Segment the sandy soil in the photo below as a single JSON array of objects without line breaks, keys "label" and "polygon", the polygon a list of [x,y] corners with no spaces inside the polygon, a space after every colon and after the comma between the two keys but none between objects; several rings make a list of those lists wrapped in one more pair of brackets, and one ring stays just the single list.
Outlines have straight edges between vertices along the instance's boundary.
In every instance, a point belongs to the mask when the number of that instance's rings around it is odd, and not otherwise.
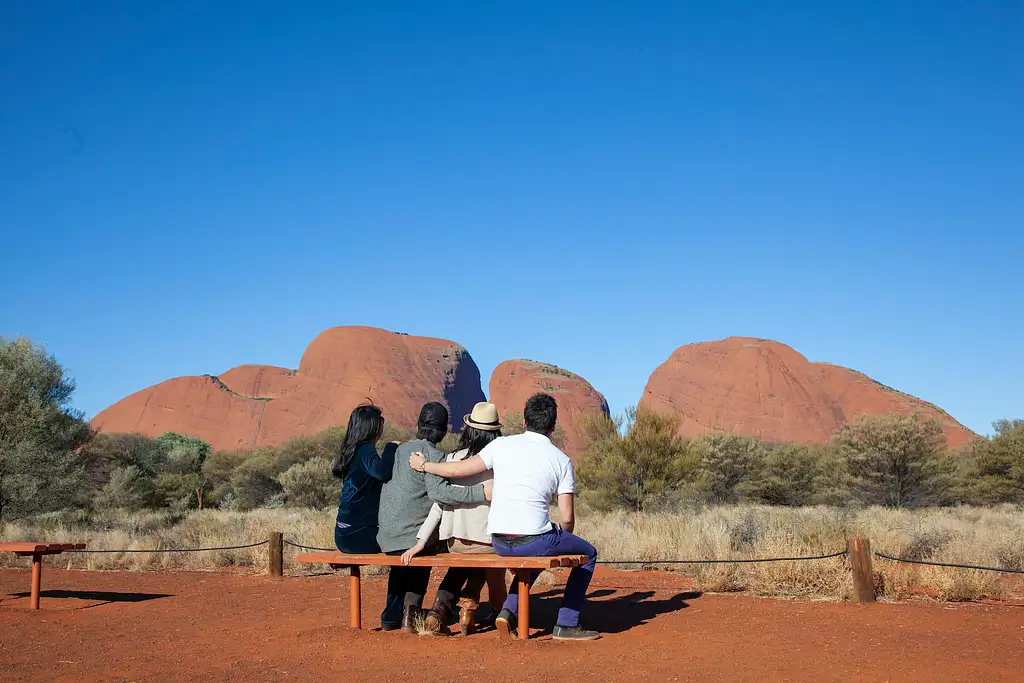
[{"label": "sandy soil", "polygon": [[[867,605],[757,598],[741,595],[700,595],[688,588],[685,578],[670,574],[614,572],[601,567],[590,592],[593,603],[584,616],[588,625],[605,633],[603,640],[587,643],[556,643],[548,635],[560,596],[557,585],[538,586],[534,605],[536,638],[527,643],[501,641],[493,630],[468,637],[425,637],[348,628],[347,579],[329,574],[279,579],[223,572],[199,573],[66,572],[46,567],[42,611],[28,611],[28,572],[0,569],[0,680],[251,681],[359,680],[372,681],[547,680],[644,681],[648,680],[811,681],[1024,681],[1024,605],[945,605],[929,602]],[[364,626],[375,627],[385,588],[381,578],[364,579]]]}]

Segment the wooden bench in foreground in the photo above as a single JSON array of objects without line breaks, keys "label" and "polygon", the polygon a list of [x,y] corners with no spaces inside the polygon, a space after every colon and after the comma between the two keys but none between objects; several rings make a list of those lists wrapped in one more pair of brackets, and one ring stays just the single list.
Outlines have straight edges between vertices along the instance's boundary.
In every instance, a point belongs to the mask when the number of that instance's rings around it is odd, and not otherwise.
[{"label": "wooden bench in foreground", "polygon": [[[518,585],[519,597],[518,636],[521,641],[529,638],[530,596],[529,575],[547,569],[563,567],[575,567],[585,563],[587,558],[581,555],[568,555],[544,557],[503,557],[495,555],[478,555],[447,553],[434,556],[414,557],[409,566],[425,567],[499,569],[509,570],[520,579]],[[350,625],[354,628],[361,628],[361,599],[360,566],[402,566],[401,556],[381,554],[349,554],[338,552],[315,552],[296,555],[295,563],[328,564],[336,568],[348,568],[350,572]]]},{"label": "wooden bench in foreground", "polygon": [[30,609],[39,610],[40,599],[42,568],[42,558],[46,555],[56,555],[68,550],[84,550],[87,544],[81,543],[46,543],[24,542],[0,542],[0,552],[11,552],[23,557],[32,556],[32,572],[30,598]]}]

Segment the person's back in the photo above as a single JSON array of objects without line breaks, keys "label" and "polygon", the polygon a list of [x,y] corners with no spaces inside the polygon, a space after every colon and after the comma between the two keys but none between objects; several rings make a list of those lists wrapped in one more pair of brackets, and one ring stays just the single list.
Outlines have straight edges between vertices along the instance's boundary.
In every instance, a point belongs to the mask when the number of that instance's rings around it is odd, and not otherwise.
[{"label": "person's back", "polygon": [[398,446],[392,478],[384,485],[380,495],[378,523],[379,527],[377,539],[382,552],[387,553],[406,550],[416,543],[418,530],[428,515],[434,502],[450,504],[485,502],[482,486],[454,486],[436,476],[417,472],[408,467],[408,458],[414,452],[422,452],[432,462],[444,462],[445,454],[429,441],[424,439],[414,439]]},{"label": "person's back", "polygon": [[374,444],[380,439],[384,428],[384,418],[380,409],[371,405],[362,405],[354,409],[350,417],[344,441],[332,465],[332,473],[343,480],[335,528],[335,543],[340,551],[350,553],[375,553],[380,551],[376,541],[379,499],[383,483],[392,476],[396,443],[388,444],[379,455]]},{"label": "person's back", "polygon": [[[531,432],[526,432],[518,435],[503,437],[488,445],[480,455],[493,471],[494,480],[488,527],[491,534],[524,535],[542,534],[550,530],[549,507],[558,494],[574,493],[574,474],[571,460],[544,435]],[[403,459],[399,456],[396,461],[399,465]]]},{"label": "person's back", "polygon": [[340,497],[338,519],[349,525],[376,525],[378,521],[378,513],[382,488],[384,484],[381,478],[373,476],[363,462],[375,458],[384,462],[393,470],[394,460],[394,446],[389,443],[389,448],[385,449],[386,456],[378,456],[373,444],[362,444],[357,451],[345,477]]}]

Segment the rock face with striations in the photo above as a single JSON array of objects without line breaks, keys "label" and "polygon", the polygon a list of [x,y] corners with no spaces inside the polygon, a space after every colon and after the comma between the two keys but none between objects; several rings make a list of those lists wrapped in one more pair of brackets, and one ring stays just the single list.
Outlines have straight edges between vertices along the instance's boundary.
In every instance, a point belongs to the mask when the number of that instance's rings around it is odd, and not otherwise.
[{"label": "rock face with striations", "polygon": [[559,408],[558,422],[565,434],[565,452],[574,458],[582,454],[585,447],[584,436],[584,422],[587,417],[610,413],[604,396],[582,377],[552,365],[526,360],[510,360],[502,363],[492,373],[489,385],[490,400],[498,407],[501,415],[522,414],[526,399],[538,392],[548,393],[555,397]]},{"label": "rock face with striations", "polygon": [[939,419],[950,447],[958,447],[976,436],[939,407],[885,386],[856,371],[825,363],[814,363],[784,344],[762,339],[731,337],[724,340],[681,346],[651,375],[638,407],[677,415],[680,419],[680,432],[688,436],[696,436],[709,431],[735,432],[775,442],[824,442],[846,421],[861,414],[917,413]]},{"label": "rock face with striations", "polygon": [[312,341],[301,358],[298,371],[266,365],[242,365],[216,376],[207,375],[175,378],[137,392],[102,411],[91,422],[96,429],[112,432],[135,432],[155,436],[171,430],[207,440],[217,449],[238,449],[278,444],[292,437],[313,434],[334,425],[345,425],[353,408],[368,399],[381,408],[388,423],[413,432],[421,405],[433,399],[447,404],[456,426],[477,401],[484,400],[477,366],[464,347],[447,340],[410,336],[367,327],[335,327],[324,331]]}]

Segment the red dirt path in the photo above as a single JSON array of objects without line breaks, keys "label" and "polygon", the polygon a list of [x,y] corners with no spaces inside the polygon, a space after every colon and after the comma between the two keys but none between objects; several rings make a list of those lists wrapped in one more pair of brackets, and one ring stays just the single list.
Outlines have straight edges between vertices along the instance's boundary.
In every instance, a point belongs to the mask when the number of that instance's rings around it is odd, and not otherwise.
[{"label": "red dirt path", "polygon": [[[347,579],[328,575],[279,579],[222,572],[180,573],[64,572],[46,567],[42,611],[27,611],[28,572],[0,569],[0,680],[254,680],[453,681],[553,680],[634,681],[658,680],[801,681],[1020,681],[1024,676],[1024,608],[983,605],[946,606],[930,603],[859,605],[687,593],[685,579],[668,574],[622,573],[600,569],[592,587],[587,622],[607,634],[593,643],[558,643],[545,634],[527,643],[501,642],[493,631],[469,637],[431,638],[348,628]],[[375,578],[364,580],[364,625],[375,626],[385,582]],[[548,627],[558,604],[552,587],[538,587],[534,607],[538,626]]]}]

